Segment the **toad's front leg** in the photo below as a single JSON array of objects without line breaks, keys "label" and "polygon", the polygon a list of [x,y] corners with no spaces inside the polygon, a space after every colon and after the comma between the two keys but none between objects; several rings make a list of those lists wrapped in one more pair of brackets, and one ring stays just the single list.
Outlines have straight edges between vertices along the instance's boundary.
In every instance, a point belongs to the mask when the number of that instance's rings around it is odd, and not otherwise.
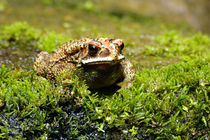
[{"label": "toad's front leg", "polygon": [[129,60],[125,58],[126,59],[122,60],[120,64],[121,64],[121,68],[122,72],[123,81],[119,83],[117,83],[117,85],[123,88],[127,88],[131,87],[132,83],[133,79],[134,81],[135,75],[135,69],[134,67]]}]

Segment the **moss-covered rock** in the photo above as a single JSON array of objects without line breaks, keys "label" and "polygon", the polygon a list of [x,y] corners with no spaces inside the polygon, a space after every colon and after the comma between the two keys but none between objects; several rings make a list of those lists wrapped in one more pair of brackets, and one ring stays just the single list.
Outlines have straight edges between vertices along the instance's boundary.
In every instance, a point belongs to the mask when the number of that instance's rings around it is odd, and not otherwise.
[{"label": "moss-covered rock", "polygon": [[[50,81],[38,76],[31,70],[27,70],[23,68],[13,68],[3,65],[0,66],[0,139],[7,139],[12,138],[17,139],[48,138],[87,139],[145,139],[149,138],[172,139],[185,139],[208,138],[209,124],[209,109],[210,77],[209,36],[200,33],[189,37],[183,37],[177,32],[169,31],[164,34],[156,37],[148,42],[149,46],[142,50],[135,45],[126,41],[129,47],[136,50],[136,55],[151,56],[158,58],[162,57],[167,59],[175,57],[179,57],[179,63],[157,68],[149,68],[137,69],[136,77],[132,87],[128,89],[121,89],[116,92],[108,95],[99,90],[97,93],[89,91],[84,83],[79,82],[77,76],[74,76],[73,82],[69,85],[64,87],[57,83]],[[22,50],[29,48],[34,48],[51,52],[59,45],[67,40],[66,36],[57,34],[52,32],[46,33],[33,28],[26,23],[16,23],[1,28],[0,37],[1,49],[5,48],[18,47]],[[141,61],[135,60],[135,66],[141,65]],[[62,76],[57,79],[62,81]],[[157,48],[154,51],[153,47]]]}]

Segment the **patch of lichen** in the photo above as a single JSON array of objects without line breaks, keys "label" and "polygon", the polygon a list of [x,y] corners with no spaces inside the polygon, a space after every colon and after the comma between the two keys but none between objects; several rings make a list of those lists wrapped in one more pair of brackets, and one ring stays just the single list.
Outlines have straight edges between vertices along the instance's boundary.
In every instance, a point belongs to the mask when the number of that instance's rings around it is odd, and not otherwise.
[{"label": "patch of lichen", "polygon": [[[152,56],[155,58],[160,58],[170,59],[176,57],[180,58],[178,63],[162,67],[137,69],[136,77],[132,87],[128,89],[121,89],[115,93],[101,96],[102,92],[94,93],[90,93],[86,86],[75,77],[71,80],[70,84],[66,86],[61,85],[63,77],[58,77],[58,83],[54,83],[36,75],[33,70],[29,71],[21,68],[9,68],[8,66],[0,65],[0,138],[7,139],[11,137],[16,139],[39,138],[98,139],[114,139],[125,138],[130,139],[157,138],[176,139],[207,138],[209,129],[209,105],[210,79],[209,36],[200,33],[192,36],[182,36],[177,32],[166,31],[163,35],[159,35],[148,40],[149,46],[141,49],[138,45],[130,43],[128,39],[124,42],[129,49],[131,53],[137,56]],[[55,33],[45,33],[31,27],[25,23],[16,23],[1,28],[0,39],[1,47],[10,47],[19,46],[24,48],[28,46],[51,52],[59,45],[65,42],[67,37],[63,35],[58,35]],[[141,63],[140,59],[133,59],[137,68]],[[131,50],[136,50],[135,53]]]}]

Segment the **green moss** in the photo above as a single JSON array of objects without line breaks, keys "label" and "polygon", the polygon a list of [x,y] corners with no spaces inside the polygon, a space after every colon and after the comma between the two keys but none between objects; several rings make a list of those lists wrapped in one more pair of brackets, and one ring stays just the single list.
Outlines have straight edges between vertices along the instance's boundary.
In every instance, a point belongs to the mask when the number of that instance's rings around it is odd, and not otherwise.
[{"label": "green moss", "polygon": [[[139,136],[146,138],[151,136],[170,139],[179,137],[184,138],[190,138],[194,137],[207,136],[208,127],[207,126],[206,119],[208,119],[209,109],[208,102],[209,85],[210,81],[209,72],[210,67],[209,64],[209,58],[204,59],[197,59],[186,62],[182,62],[178,64],[165,67],[158,69],[144,69],[141,71],[137,72],[136,79],[134,83],[134,86],[128,89],[121,89],[120,92],[115,94],[109,98],[100,98],[96,96],[90,96],[84,101],[87,108],[91,113],[92,119],[98,120],[99,119],[103,120],[103,125],[108,125],[108,127],[130,132],[131,136]],[[134,125],[136,129],[134,130]]]},{"label": "green moss", "polygon": [[[2,108],[0,119],[1,125],[0,132],[1,130],[1,138],[9,138],[9,136],[22,137],[20,134],[26,132],[33,133],[37,131],[43,131],[44,128],[46,130],[44,122],[46,118],[46,111],[43,111],[38,107],[44,104],[44,106],[47,105],[48,98],[52,99],[49,104],[57,101],[59,97],[55,95],[51,96],[54,90],[51,90],[54,88],[50,88],[50,83],[45,80],[38,79],[34,79],[34,75],[31,70],[31,72],[26,72],[20,69],[12,71],[8,68],[2,65],[0,69],[1,72],[0,93],[1,100],[4,101],[4,105]],[[40,135],[39,133],[36,135]]]},{"label": "green moss", "polygon": [[[135,43],[127,43],[130,47],[136,49],[135,54],[140,55],[167,58],[180,57],[180,62],[159,68],[144,69],[137,69],[136,77],[132,87],[128,89],[121,89],[115,93],[107,95],[103,94],[100,90],[96,93],[89,91],[84,83],[78,80],[77,76],[73,75],[69,85],[62,86],[61,84],[67,73],[62,76],[57,78],[58,83],[48,80],[36,75],[32,70],[28,71],[20,68],[10,68],[1,64],[0,70],[0,139],[10,139],[8,138],[21,139],[38,138],[42,139],[47,138],[90,139],[146,139],[150,138],[169,139],[187,139],[208,138],[209,116],[209,104],[208,95],[210,92],[209,83],[210,85],[210,66],[209,47],[210,41],[209,36],[199,33],[189,37],[183,36],[175,31],[166,31],[163,35],[159,35],[148,42],[149,46],[139,51],[136,47]],[[30,48],[36,48],[50,52],[67,40],[66,36],[52,32],[46,33],[33,28],[26,23],[16,23],[1,28],[0,37],[1,48],[18,47],[23,49]],[[136,66],[141,65],[137,61]]]},{"label": "green moss", "polygon": [[70,40],[70,38],[68,38],[63,35],[54,33],[55,32],[50,32],[44,33],[39,30],[34,28],[30,26],[25,22],[17,22],[15,23],[7,26],[3,26],[1,29],[0,34],[0,48],[10,47],[14,47],[14,46],[18,47],[22,49],[32,48],[36,48],[50,52],[54,51],[55,49],[65,42]]},{"label": "green moss", "polygon": [[29,26],[27,23],[23,22],[19,22],[12,24],[8,26],[1,27],[0,38],[1,47],[7,47],[18,44],[26,45],[26,44],[30,45],[34,43],[34,41],[37,41],[40,35],[40,32]]},{"label": "green moss", "polygon": [[[43,78],[38,76],[31,71],[26,71],[22,69],[17,69],[13,70],[3,65],[0,68],[0,124],[0,139],[7,139],[11,137],[15,138],[26,139],[38,137],[41,138],[47,137],[56,138],[65,137],[71,139],[77,138],[82,136],[81,132],[88,133],[87,130],[90,129],[94,130],[90,124],[88,117],[84,116],[85,112],[80,103],[79,97],[82,95],[89,94],[89,92],[84,84],[80,83],[75,79],[71,85],[68,86],[72,88],[64,89],[59,85],[50,84],[50,82]],[[78,113],[81,114],[74,115]],[[75,97],[71,96],[74,95]]]},{"label": "green moss", "polygon": [[143,51],[140,53],[145,54],[151,56],[169,57],[180,56],[178,57],[187,56],[197,56],[208,55],[208,53],[210,50],[210,37],[207,35],[203,35],[200,33],[198,33],[192,36],[188,37],[181,36],[180,33],[179,33],[175,31],[168,31],[161,35],[160,35],[155,38],[154,39],[154,43],[151,45],[147,45]]},{"label": "green moss", "polygon": [[52,52],[61,45],[65,42],[69,41],[70,40],[72,39],[70,38],[68,38],[63,35],[54,33],[55,32],[49,32],[48,34],[40,38],[38,44],[38,48],[42,50],[49,51],[47,52]]}]

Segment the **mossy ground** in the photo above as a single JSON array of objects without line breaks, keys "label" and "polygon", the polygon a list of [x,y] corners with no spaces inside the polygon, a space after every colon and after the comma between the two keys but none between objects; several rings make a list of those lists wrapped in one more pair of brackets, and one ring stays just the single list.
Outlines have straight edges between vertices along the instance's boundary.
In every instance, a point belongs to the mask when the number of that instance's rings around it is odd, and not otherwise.
[{"label": "mossy ground", "polygon": [[[209,118],[210,68],[210,36],[198,33],[183,26],[172,26],[151,18],[128,14],[114,14],[98,9],[91,9],[91,3],[83,5],[79,4],[72,11],[76,16],[77,14],[83,17],[82,19],[65,19],[75,21],[74,29],[69,22],[64,22],[62,27],[66,30],[62,33],[50,32],[42,29],[44,25],[39,30],[31,26],[27,23],[19,22],[9,25],[2,26],[0,30],[0,53],[4,49],[13,52],[17,59],[24,52],[34,55],[41,50],[51,52],[60,45],[65,42],[76,37],[85,37],[89,32],[91,37],[117,37],[124,38],[125,44],[124,54],[134,63],[137,71],[135,80],[132,87],[128,89],[122,89],[108,94],[98,91],[89,91],[85,84],[78,81],[76,76],[68,88],[52,82],[36,75],[30,66],[26,68],[24,64],[30,62],[31,66],[33,59],[27,62],[28,56],[24,59],[11,60],[11,63],[15,63],[20,62],[20,65],[7,66],[5,59],[10,59],[10,56],[0,57],[2,63],[0,69],[0,139],[41,139],[52,138],[59,139],[63,138],[70,139],[150,139],[208,139],[209,133]],[[42,7],[42,4],[47,4],[48,8],[55,6],[53,2],[44,0],[38,7]],[[94,17],[100,18],[102,21],[93,20],[89,21],[85,15],[88,13],[90,19]],[[112,26],[102,24],[102,22],[109,21]],[[74,5],[73,2],[68,5]]]}]

